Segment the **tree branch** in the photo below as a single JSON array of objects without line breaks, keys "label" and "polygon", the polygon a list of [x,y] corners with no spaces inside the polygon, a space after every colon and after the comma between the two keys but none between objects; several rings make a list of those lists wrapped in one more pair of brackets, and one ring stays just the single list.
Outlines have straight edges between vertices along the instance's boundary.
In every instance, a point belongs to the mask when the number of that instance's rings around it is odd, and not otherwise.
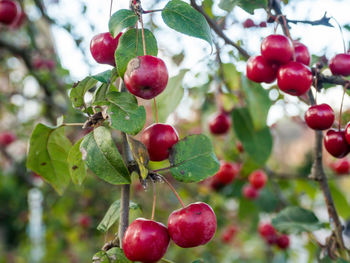
[{"label": "tree branch", "polygon": [[[323,164],[322,152],[323,150],[322,145],[323,139],[323,135],[322,131],[315,131],[316,141],[314,150],[315,154],[315,158],[310,177],[312,179],[319,182],[320,187],[324,197],[328,212],[331,226],[332,226],[338,245],[340,249],[340,253],[344,255],[347,260],[348,255],[344,245],[342,234],[342,226],[337,212],[334,203],[329,187],[328,182],[326,175],[324,171]],[[280,4],[279,0],[269,0],[269,6],[273,8],[277,15],[282,15]],[[310,90],[308,94],[311,104],[315,104],[315,100],[311,91]],[[288,33],[288,28],[283,25],[284,31]],[[319,74],[316,75],[319,77]]]},{"label": "tree branch", "polygon": [[295,24],[300,23],[312,25],[317,26],[317,25],[321,25],[330,27],[334,27],[333,25],[329,23],[329,22],[331,18],[329,17],[327,17],[327,13],[326,11],[324,15],[321,19],[312,21],[304,20],[295,20],[287,19],[287,23],[293,23]]},{"label": "tree branch", "polygon": [[[317,26],[317,25],[321,25],[330,27],[334,27],[333,25],[329,23],[329,22],[331,18],[326,15],[328,13],[325,13],[323,17],[320,19],[311,21],[309,20],[294,20],[286,18],[286,22],[295,24],[300,23],[312,25]],[[268,21],[272,23],[273,22],[276,20],[277,16],[270,15],[268,19]]]},{"label": "tree branch", "polygon": [[225,43],[230,45],[236,48],[241,55],[246,58],[249,58],[250,56],[247,51],[240,46],[236,43],[227,37],[223,31],[213,19],[211,19],[201,6],[197,5],[195,1],[196,0],[191,0],[190,2],[192,7],[194,8],[204,16],[207,21],[209,25],[215,33],[225,41]]},{"label": "tree branch", "polygon": [[[339,218],[338,214],[336,210],[332,195],[330,191],[327,177],[324,171],[323,164],[323,148],[322,144],[323,140],[323,135],[322,131],[315,131],[316,141],[314,150],[315,158],[309,178],[314,180],[318,182],[322,191],[325,201],[330,219],[330,223],[336,236],[337,242],[339,246],[342,251],[346,251],[342,235],[342,225]],[[309,92],[308,95],[310,100],[312,104],[315,104],[315,101],[313,97],[312,92]]]}]

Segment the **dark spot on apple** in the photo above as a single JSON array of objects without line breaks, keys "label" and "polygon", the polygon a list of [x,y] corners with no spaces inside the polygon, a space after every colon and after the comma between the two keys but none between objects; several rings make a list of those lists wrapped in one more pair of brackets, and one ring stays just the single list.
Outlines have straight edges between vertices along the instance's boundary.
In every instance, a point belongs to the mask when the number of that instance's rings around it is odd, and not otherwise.
[{"label": "dark spot on apple", "polygon": [[125,74],[130,75],[132,72],[140,67],[140,60],[139,58],[135,58],[131,60],[130,61],[127,66],[127,70],[126,70]]},{"label": "dark spot on apple", "polygon": [[78,166],[74,165],[72,168],[72,170],[74,170],[78,169]]},{"label": "dark spot on apple", "polygon": [[43,166],[44,166],[48,163],[44,162],[40,164],[42,165]]},{"label": "dark spot on apple", "polygon": [[196,215],[201,215],[202,212],[197,212]]}]

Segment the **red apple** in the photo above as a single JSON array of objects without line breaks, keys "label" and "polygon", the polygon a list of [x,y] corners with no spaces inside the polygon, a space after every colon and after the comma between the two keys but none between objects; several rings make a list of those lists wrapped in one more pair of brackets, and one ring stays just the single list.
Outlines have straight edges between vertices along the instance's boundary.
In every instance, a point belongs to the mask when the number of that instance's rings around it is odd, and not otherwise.
[{"label": "red apple", "polygon": [[344,158],[342,159],[336,160],[336,161],[330,164],[331,169],[338,175],[350,174],[350,162],[348,158]]},{"label": "red apple", "polygon": [[17,16],[20,12],[21,9],[19,5],[16,1],[8,0],[0,0],[0,23],[2,23],[6,25],[10,25],[16,20]]},{"label": "red apple", "polygon": [[119,33],[114,39],[112,36],[109,32],[105,32],[107,33],[102,33],[97,35],[93,37],[90,43],[90,50],[93,57],[96,61],[97,62],[101,64],[108,64],[112,66],[115,66],[115,49],[116,51],[118,45],[119,39],[123,33]]},{"label": "red apple", "polygon": [[294,41],[294,45],[295,53],[296,62],[299,62],[307,66],[309,66],[310,62],[310,55],[307,47],[303,44],[297,41]]},{"label": "red apple", "polygon": [[129,260],[134,261],[138,261],[146,263],[153,263],[159,261],[163,257],[167,250],[170,240],[167,228],[162,224],[158,222],[141,218],[138,218],[130,224],[130,225],[127,229],[123,238],[123,248],[125,255]]},{"label": "red apple", "polygon": [[249,181],[252,186],[256,189],[260,189],[264,187],[267,181],[267,176],[264,171],[261,170],[257,170],[253,172],[249,175]]},{"label": "red apple", "polygon": [[9,145],[15,141],[16,139],[16,135],[14,133],[10,132],[1,132],[0,135],[0,147],[5,147]]},{"label": "red apple", "polygon": [[172,125],[157,123],[155,123],[146,128],[143,132],[141,136],[141,141],[146,147],[148,151],[149,155],[151,161],[161,161],[167,159],[169,156],[169,152],[173,145],[177,143],[179,139],[178,134],[176,130]]},{"label": "red apple", "polygon": [[312,84],[313,76],[311,70],[306,66],[298,62],[292,61],[284,65],[279,68],[277,76],[277,83],[279,88],[286,93],[296,96],[300,96],[306,93],[310,88]]},{"label": "red apple", "polygon": [[344,130],[340,130],[330,129],[330,131],[329,129],[324,137],[324,145],[327,151],[333,156],[337,158],[342,158],[346,156],[349,152],[350,151],[350,147],[345,138],[345,134]]},{"label": "red apple", "polygon": [[277,240],[277,246],[282,249],[283,249],[283,250],[288,248],[290,244],[290,241],[288,236],[286,235],[282,235],[278,237]]},{"label": "red apple", "polygon": [[168,72],[165,63],[160,59],[156,57],[148,55],[140,56],[131,60],[128,64],[127,69],[124,76],[124,81],[126,86],[130,93],[134,94],[135,96],[140,97],[144,99],[151,99],[155,97],[161,93],[166,87],[168,80]]},{"label": "red apple", "polygon": [[255,26],[255,24],[253,20],[249,18],[245,20],[243,24],[243,27],[246,28],[250,28]]},{"label": "red apple", "polygon": [[211,184],[214,189],[217,189],[223,186],[230,184],[238,174],[240,170],[240,164],[223,161],[221,161],[220,164],[220,168],[218,172],[214,175],[212,179]]},{"label": "red apple", "polygon": [[244,186],[242,190],[243,195],[246,199],[253,200],[257,199],[259,195],[259,191],[249,184],[248,184]]},{"label": "red apple", "polygon": [[225,134],[229,131],[231,124],[231,118],[226,113],[222,112],[221,113],[217,113],[210,118],[209,123],[209,128],[211,133],[215,135],[220,135]]},{"label": "red apple", "polygon": [[330,60],[329,65],[329,67],[333,75],[350,76],[350,54],[348,53],[341,53],[343,54],[338,54]]},{"label": "red apple", "polygon": [[256,56],[254,57],[250,57],[248,61],[247,62],[247,69],[246,67],[247,78],[255,82],[261,83],[262,82],[270,83],[276,80],[277,73],[278,67],[276,64],[269,63],[263,56]]},{"label": "red apple", "polygon": [[281,35],[273,34],[275,35],[270,35],[263,39],[262,43],[261,44],[261,54],[265,59],[271,63],[284,64],[292,60],[293,53],[293,49],[290,40],[286,37],[282,35]]},{"label": "red apple", "polygon": [[266,27],[267,27],[267,23],[265,21],[261,21],[263,22],[260,22],[259,27],[263,27],[261,28]]},{"label": "red apple", "polygon": [[185,248],[194,247],[206,244],[211,240],[215,233],[217,226],[217,222],[215,214],[212,208],[208,204],[201,202],[197,202],[189,205],[184,208],[177,210],[171,213],[168,220],[168,229],[171,239],[179,246]]},{"label": "red apple", "polygon": [[325,104],[314,105],[309,108],[305,113],[305,120],[307,124],[311,129],[318,130],[325,130],[330,128],[333,124],[335,118],[333,109],[327,104],[323,103]]},{"label": "red apple", "polygon": [[223,230],[222,234],[221,235],[221,241],[224,243],[230,243],[234,238],[238,230],[237,227],[233,226],[231,226]]}]

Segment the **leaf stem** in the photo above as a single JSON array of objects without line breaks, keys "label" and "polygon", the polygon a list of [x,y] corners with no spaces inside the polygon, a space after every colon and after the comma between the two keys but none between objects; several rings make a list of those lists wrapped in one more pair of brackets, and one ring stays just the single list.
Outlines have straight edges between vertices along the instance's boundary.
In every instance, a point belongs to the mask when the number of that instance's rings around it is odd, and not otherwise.
[{"label": "leaf stem", "polygon": [[153,188],[153,198],[152,211],[151,220],[154,220],[155,211],[156,203],[156,189],[154,181],[151,179],[152,184]]},{"label": "leaf stem", "polygon": [[170,182],[163,176],[161,175],[159,175],[165,183],[169,186],[173,193],[174,193],[181,204],[184,209],[185,207],[185,206],[182,200],[177,192]]}]

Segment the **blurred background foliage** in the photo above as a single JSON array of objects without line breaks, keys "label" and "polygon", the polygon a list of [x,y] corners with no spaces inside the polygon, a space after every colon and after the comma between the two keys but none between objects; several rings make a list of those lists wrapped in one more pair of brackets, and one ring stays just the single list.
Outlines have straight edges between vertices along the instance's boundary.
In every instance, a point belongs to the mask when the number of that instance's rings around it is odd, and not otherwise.
[{"label": "blurred background foliage", "polygon": [[[241,75],[244,60],[235,49],[229,48],[220,40],[216,40],[222,56],[216,51],[211,56],[209,46],[199,46],[202,53],[191,55],[198,42],[187,37],[183,38],[175,37],[179,43],[185,43],[181,49],[164,44],[168,35],[173,33],[164,30],[155,13],[146,20],[146,26],[157,34],[161,49],[171,73],[178,72],[178,79],[174,86],[180,90],[173,95],[180,104],[176,111],[167,108],[170,104],[167,98],[161,101],[164,112],[173,114],[160,117],[177,126],[181,138],[188,134],[203,132],[211,137],[218,158],[242,164],[241,173],[233,183],[221,189],[212,189],[207,183],[191,184],[179,184],[168,176],[186,203],[197,201],[207,202],[214,208],[218,221],[218,229],[214,238],[208,245],[185,250],[172,244],[165,257],[177,262],[191,262],[199,258],[206,262],[276,262],[332,262],[327,256],[323,261],[316,260],[321,252],[316,242],[305,234],[291,236],[291,248],[285,251],[266,245],[257,232],[258,222],[268,222],[283,208],[289,205],[303,206],[314,211],[322,222],[329,222],[324,202],[316,183],[307,179],[311,169],[312,157],[313,133],[305,125],[302,118],[306,105],[280,93],[275,86],[265,86],[263,99],[249,104],[249,92],[256,90],[245,82]],[[96,22],[88,18],[89,8],[103,4],[108,11],[110,1],[98,1],[90,5],[84,1],[74,0],[72,14],[78,14],[78,23],[67,21],[63,12],[69,12],[69,0],[62,3],[58,0],[20,0],[25,15],[20,24],[15,26],[0,26],[0,132],[11,131],[18,139],[7,147],[0,150],[0,263],[41,262],[57,263],[66,262],[90,262],[92,257],[105,243],[113,238],[118,226],[114,225],[106,234],[95,229],[110,205],[120,197],[119,187],[104,183],[90,172],[82,187],[70,185],[63,196],[59,196],[36,175],[25,168],[27,143],[34,124],[40,122],[55,124],[57,116],[66,115],[66,122],[84,122],[86,118],[73,109],[67,95],[68,88],[83,75],[104,70],[93,64],[88,48],[88,44],[95,31],[100,17],[95,17]],[[272,115],[283,116],[268,122],[274,141],[272,154],[267,163],[271,172],[268,184],[256,201],[250,201],[241,196],[242,189],[250,172],[261,167],[252,156],[238,147],[237,130],[244,128],[240,123],[233,123],[234,128],[225,136],[213,137],[208,131],[208,121],[212,114],[222,107],[227,111],[247,105],[250,111],[267,113],[261,120],[253,118],[253,122],[265,121],[271,105],[275,106]],[[236,6],[231,13],[217,10],[228,1],[203,0],[202,4],[206,12],[224,28],[230,26],[240,28],[242,45],[251,45],[245,38],[242,23],[245,17],[251,17],[257,20],[266,20],[258,9],[254,16]],[[40,189],[42,196],[43,223],[41,231],[44,236],[41,246],[44,252],[43,259],[37,260],[32,256],[33,244],[29,234],[29,218],[28,193],[30,189]],[[327,171],[330,175],[331,189],[339,213],[344,222],[350,216],[349,195],[350,180],[346,177],[338,177],[327,165]],[[152,202],[152,187],[143,188],[136,178],[132,179],[132,200],[142,208],[132,212],[132,218],[139,216],[150,217]],[[156,220],[166,224],[169,213],[181,206],[164,184],[158,184],[157,189],[157,199]],[[77,62],[74,70],[62,65],[62,47],[73,44],[73,52],[80,53],[81,73]],[[67,136],[75,141],[87,132],[77,128],[67,128]],[[258,33],[257,39],[272,32],[273,24],[266,28],[248,29]],[[330,232],[329,227],[314,234],[320,244]],[[164,5],[166,1],[148,1],[147,6],[151,9]],[[152,105],[143,101],[148,113],[148,124],[152,122]],[[235,227],[232,239],[223,238],[226,230]],[[188,59],[201,66],[188,72]],[[257,149],[263,151],[266,143],[263,138]],[[114,137],[118,146],[121,136],[116,132]],[[333,163],[333,159],[326,155],[325,164]],[[108,13],[100,13],[101,19],[108,20]],[[304,1],[294,1],[302,7]],[[254,8],[247,3],[246,10]],[[156,168],[165,164],[152,164]],[[322,57],[319,52],[314,59]],[[349,120],[348,112],[343,118]],[[56,35],[66,35],[58,39]],[[288,6],[288,1],[282,1]]]}]

